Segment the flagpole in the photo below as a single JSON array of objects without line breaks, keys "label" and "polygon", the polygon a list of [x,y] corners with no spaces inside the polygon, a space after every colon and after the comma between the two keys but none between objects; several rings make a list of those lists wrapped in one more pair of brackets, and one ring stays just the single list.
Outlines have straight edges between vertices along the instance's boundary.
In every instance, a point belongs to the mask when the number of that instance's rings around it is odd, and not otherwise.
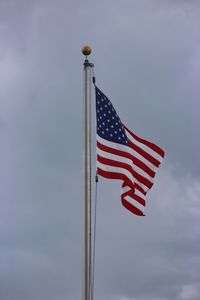
[{"label": "flagpole", "polygon": [[91,289],[92,271],[91,248],[91,68],[93,65],[88,61],[87,57],[91,52],[91,48],[88,46],[84,46],[82,49],[82,54],[85,55],[84,68],[84,94],[83,98],[84,114],[83,119],[84,117],[84,180],[83,178],[84,184],[84,189],[83,222],[83,285],[82,300],[91,300]]}]

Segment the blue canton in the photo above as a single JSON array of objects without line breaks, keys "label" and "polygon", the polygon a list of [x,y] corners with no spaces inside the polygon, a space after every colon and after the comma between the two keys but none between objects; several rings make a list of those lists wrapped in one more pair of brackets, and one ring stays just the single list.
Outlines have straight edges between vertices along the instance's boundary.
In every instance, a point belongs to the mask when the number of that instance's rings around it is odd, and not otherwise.
[{"label": "blue canton", "polygon": [[102,138],[107,140],[111,142],[127,145],[128,141],[125,131],[124,127],[110,100],[96,87],[96,105],[97,127],[97,134]]}]

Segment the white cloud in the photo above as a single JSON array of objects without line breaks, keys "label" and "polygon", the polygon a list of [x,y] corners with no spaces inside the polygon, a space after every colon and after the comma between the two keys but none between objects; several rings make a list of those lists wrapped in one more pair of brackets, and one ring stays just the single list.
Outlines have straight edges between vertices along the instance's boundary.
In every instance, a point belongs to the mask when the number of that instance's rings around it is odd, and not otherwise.
[{"label": "white cloud", "polygon": [[180,294],[180,299],[183,300],[199,300],[200,294],[200,285],[194,284],[187,284],[189,285],[184,285]]},{"label": "white cloud", "polygon": [[20,59],[14,55],[11,50],[11,52],[8,52],[0,58],[0,97],[1,111],[1,115],[6,115],[11,111],[17,108],[21,103],[22,99],[24,99],[24,95],[23,91],[25,87],[24,86],[24,67],[22,62],[20,62]]}]

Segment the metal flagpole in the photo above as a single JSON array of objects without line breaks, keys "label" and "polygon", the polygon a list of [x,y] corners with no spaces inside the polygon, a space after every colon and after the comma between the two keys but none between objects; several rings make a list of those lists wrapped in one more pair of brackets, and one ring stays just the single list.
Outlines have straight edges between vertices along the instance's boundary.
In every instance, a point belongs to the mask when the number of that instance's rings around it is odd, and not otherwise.
[{"label": "metal flagpole", "polygon": [[92,270],[91,247],[91,68],[93,65],[88,61],[87,56],[91,53],[91,49],[89,46],[85,46],[82,48],[82,52],[86,57],[84,63],[84,105],[83,103],[84,109],[84,203],[83,226],[83,293],[82,300],[91,300],[91,290]]}]

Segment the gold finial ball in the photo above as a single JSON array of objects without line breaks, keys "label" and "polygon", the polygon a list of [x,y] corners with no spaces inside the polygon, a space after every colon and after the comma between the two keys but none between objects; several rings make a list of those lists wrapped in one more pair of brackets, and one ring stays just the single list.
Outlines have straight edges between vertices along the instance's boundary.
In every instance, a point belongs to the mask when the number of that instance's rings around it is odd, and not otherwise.
[{"label": "gold finial ball", "polygon": [[90,46],[86,45],[87,46],[83,46],[82,49],[82,54],[86,56],[90,55],[91,51],[92,51]]}]

